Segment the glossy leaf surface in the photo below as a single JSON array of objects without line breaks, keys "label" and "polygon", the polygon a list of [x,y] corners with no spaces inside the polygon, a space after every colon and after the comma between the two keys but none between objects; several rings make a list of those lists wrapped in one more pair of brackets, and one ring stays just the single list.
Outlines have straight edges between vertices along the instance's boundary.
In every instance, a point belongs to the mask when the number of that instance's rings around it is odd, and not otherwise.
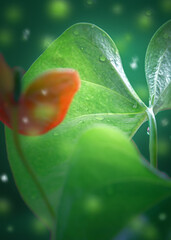
[{"label": "glossy leaf surface", "polygon": [[[40,181],[51,203],[54,211],[58,203],[59,195],[66,176],[66,172],[69,160],[78,138],[81,133],[92,124],[97,123],[106,123],[113,126],[117,126],[126,133],[129,137],[133,136],[136,131],[146,118],[145,106],[137,96],[128,81],[124,73],[118,51],[114,43],[106,33],[94,25],[88,24],[78,24],[71,27],[58,38],[37,60],[31,67],[25,75],[23,82],[25,90],[38,75],[47,70],[57,68],[71,68],[78,71],[81,79],[81,87],[74,99],[63,123],[56,128],[41,137],[21,137],[23,150]],[[11,165],[17,184],[24,199],[35,212],[40,216],[46,219],[49,225],[52,225],[47,209],[44,205],[41,198],[32,181],[20,162],[14,146],[11,131],[6,128],[7,144],[8,152]]]},{"label": "glossy leaf surface", "polygon": [[146,72],[146,76],[149,89],[151,106],[154,106],[154,110],[156,114],[158,111],[166,109],[171,108],[171,20],[159,28],[159,29],[154,35],[152,39],[149,44],[146,55],[145,68]]},{"label": "glossy leaf surface", "polygon": [[78,240],[82,239],[95,240],[112,240],[115,235],[126,225],[131,218],[143,212],[171,194],[171,181],[163,178],[157,172],[153,172],[142,164],[137,151],[133,145],[126,136],[117,129],[106,126],[100,126],[91,129],[85,132],[80,139],[73,155],[71,159],[65,184],[63,188],[63,193],[58,208],[57,235],[56,239],[63,240]]}]

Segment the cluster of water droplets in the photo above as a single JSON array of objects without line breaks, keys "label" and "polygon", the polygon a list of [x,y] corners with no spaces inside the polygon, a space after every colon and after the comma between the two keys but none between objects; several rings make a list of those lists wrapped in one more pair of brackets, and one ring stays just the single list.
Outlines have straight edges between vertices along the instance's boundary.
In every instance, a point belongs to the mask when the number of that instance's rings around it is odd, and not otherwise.
[{"label": "cluster of water droplets", "polygon": [[138,57],[133,57],[130,63],[130,67],[134,70],[138,68],[138,61],[139,61]]},{"label": "cluster of water droplets", "polygon": [[22,33],[22,38],[24,41],[28,41],[30,37],[30,33],[31,33],[29,29],[24,29]]}]

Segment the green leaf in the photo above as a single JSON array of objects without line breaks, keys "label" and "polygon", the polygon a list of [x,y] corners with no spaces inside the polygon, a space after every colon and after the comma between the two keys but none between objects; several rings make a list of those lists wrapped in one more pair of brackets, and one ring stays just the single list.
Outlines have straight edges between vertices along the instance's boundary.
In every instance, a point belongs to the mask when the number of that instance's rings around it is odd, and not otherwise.
[{"label": "green leaf", "polygon": [[[135,93],[125,75],[117,48],[112,40],[104,31],[92,24],[80,23],[73,26],[67,30],[42,54],[25,75],[24,82],[25,87],[29,85],[38,75],[46,70],[53,68],[71,68],[75,69],[79,72],[81,79],[81,88],[73,103],[65,123],[85,119],[92,119],[98,118],[96,120],[103,118],[105,121],[109,120],[114,125],[120,128],[130,136],[132,136],[146,118],[145,107],[143,103]],[[124,124],[120,124],[121,120]]]},{"label": "green leaf", "polygon": [[166,109],[171,108],[171,20],[170,20],[160,27],[159,29],[154,35],[150,42],[147,50],[145,64],[146,76],[149,89],[150,97],[150,103],[154,108],[154,112],[156,113],[159,111]]},{"label": "green leaf", "polygon": [[76,149],[70,161],[70,166],[68,169],[68,175],[63,189],[63,193],[58,207],[57,228],[57,235],[56,239],[63,240],[78,240],[82,239],[95,240],[111,240],[128,222],[131,218],[143,212],[163,199],[171,195],[171,182],[158,175],[157,171],[153,171],[143,165],[138,154],[136,149],[126,136],[117,129],[107,126],[96,126],[83,134],[79,141]]},{"label": "green leaf", "polygon": [[[57,68],[74,68],[79,72],[81,79],[81,89],[76,95],[65,120],[62,124],[45,135],[38,137],[27,137],[21,136],[22,148],[30,164],[42,185],[54,210],[56,209],[61,188],[65,179],[68,160],[73,150],[79,136],[84,129],[95,123],[105,123],[118,127],[122,130],[131,138],[146,118],[146,107],[138,97],[130,85],[124,73],[118,51],[114,43],[106,33],[94,25],[88,24],[76,24],[63,33],[35,62],[24,76],[23,83],[25,89],[38,75],[47,70]],[[18,187],[24,199],[36,214],[46,219],[48,225],[52,226],[52,222],[47,209],[42,200],[40,195],[30,177],[22,165],[14,146],[11,130],[6,129],[6,137],[8,154],[13,173]]]}]

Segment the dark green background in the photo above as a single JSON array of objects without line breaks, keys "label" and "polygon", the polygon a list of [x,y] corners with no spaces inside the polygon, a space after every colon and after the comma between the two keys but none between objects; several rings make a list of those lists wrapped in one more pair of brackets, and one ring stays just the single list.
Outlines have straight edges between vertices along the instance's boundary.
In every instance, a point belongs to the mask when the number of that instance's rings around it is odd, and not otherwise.
[{"label": "dark green background", "polygon": [[[48,6],[53,1],[43,0],[18,1],[0,0],[0,50],[11,67],[20,66],[27,70],[29,67],[45,49],[51,41],[55,39],[65,30],[74,23],[81,22],[88,22],[96,24],[107,32],[115,42],[120,52],[124,68],[129,80],[137,92],[147,104],[148,102],[148,89],[145,81],[144,62],[145,54],[147,46],[154,32],[165,22],[171,18],[171,0],[167,0],[141,1],[142,0],[108,1],[92,0],[64,1],[70,5],[69,14],[64,14],[59,18],[58,13],[54,16],[52,12],[48,12]],[[30,239],[34,240],[39,239],[49,239],[49,233],[33,215],[24,203],[19,195],[12,176],[6,154],[3,127],[0,123],[0,176],[4,173],[8,175],[8,182],[5,183],[0,180],[0,239],[4,240],[11,239],[25,240]],[[171,200],[168,199],[136,219],[136,221],[130,223],[116,239],[119,240],[137,239],[154,240],[160,239],[165,240],[171,240]],[[166,111],[158,114],[157,117],[159,141],[159,169],[171,176],[171,161],[170,157],[171,153],[171,128],[170,121],[171,111]],[[146,132],[149,123],[145,123],[134,136],[134,140],[143,156],[148,160],[148,136]],[[29,29],[30,34],[27,40],[23,40],[22,36],[25,29]],[[133,69],[129,66],[133,58],[137,58],[137,68]],[[12,14],[10,9],[14,9]]]}]

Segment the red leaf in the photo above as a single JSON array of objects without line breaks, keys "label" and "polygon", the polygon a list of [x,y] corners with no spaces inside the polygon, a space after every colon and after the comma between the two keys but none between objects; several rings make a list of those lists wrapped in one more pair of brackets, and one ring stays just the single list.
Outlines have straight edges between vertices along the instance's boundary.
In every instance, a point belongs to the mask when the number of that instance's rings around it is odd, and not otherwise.
[{"label": "red leaf", "polygon": [[21,97],[19,104],[19,132],[25,135],[39,135],[47,132],[51,129],[57,126],[64,118],[67,112],[72,100],[80,85],[79,75],[76,71],[69,69],[64,69],[62,70],[53,70],[46,73],[42,75],[31,84],[26,91]]},{"label": "red leaf", "polygon": [[13,71],[11,69],[7,64],[4,59],[2,55],[0,53],[0,121],[1,121],[8,126],[10,126],[10,118],[9,114],[10,102],[10,97],[13,91],[14,87],[13,75]]}]

